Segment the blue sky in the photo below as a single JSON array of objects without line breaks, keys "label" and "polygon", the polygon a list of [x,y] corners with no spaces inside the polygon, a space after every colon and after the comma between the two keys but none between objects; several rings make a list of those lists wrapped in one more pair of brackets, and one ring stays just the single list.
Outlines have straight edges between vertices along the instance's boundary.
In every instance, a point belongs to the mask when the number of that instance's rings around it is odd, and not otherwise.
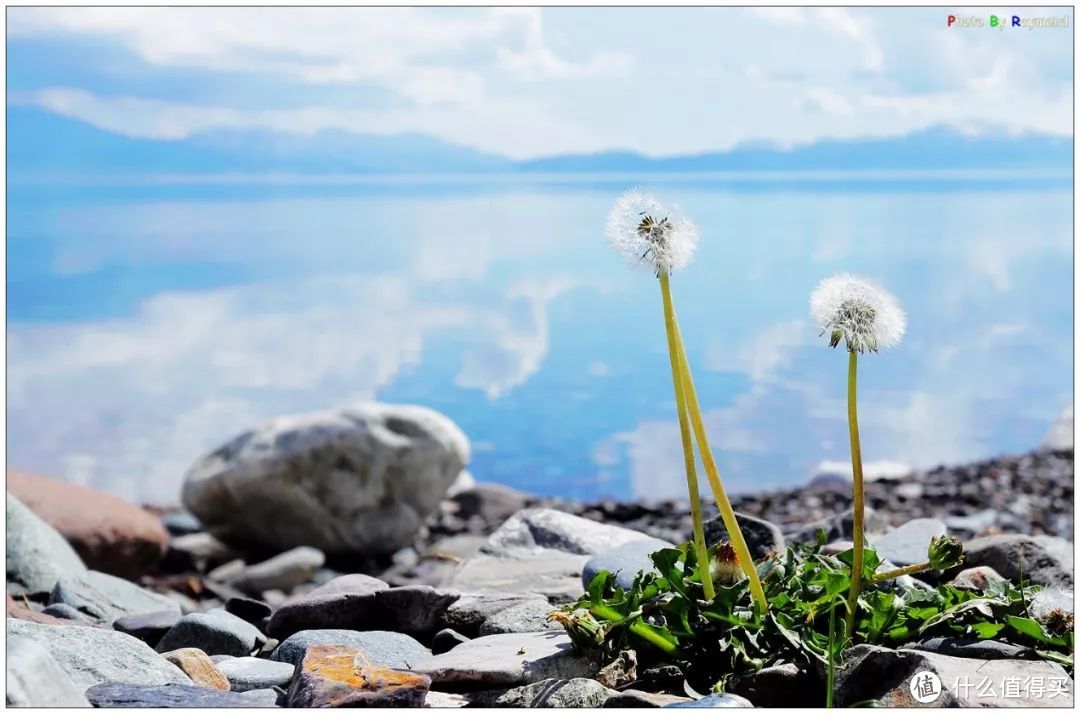
[{"label": "blue sky", "polygon": [[[268,129],[301,134],[332,128],[367,134],[421,133],[518,158],[628,147],[647,154],[692,153],[761,140],[787,145],[823,138],[898,135],[944,122],[972,133],[1003,130],[1072,134],[1072,21],[1070,9],[1017,9],[1024,18],[1070,16],[1069,29],[949,28],[942,8],[9,8],[9,100],[66,116],[123,135],[170,140],[222,129]],[[962,15],[984,17],[1005,11],[964,8]]]}]

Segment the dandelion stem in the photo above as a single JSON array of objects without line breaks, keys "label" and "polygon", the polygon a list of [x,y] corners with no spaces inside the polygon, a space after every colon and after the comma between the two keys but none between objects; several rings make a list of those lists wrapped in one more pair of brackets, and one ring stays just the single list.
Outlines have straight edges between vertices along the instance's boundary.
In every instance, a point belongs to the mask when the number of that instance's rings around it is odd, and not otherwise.
[{"label": "dandelion stem", "polygon": [[[676,645],[666,639],[647,625],[639,620],[635,620],[628,625],[628,630],[640,638],[654,645],[669,655],[673,654],[677,649]],[[605,605],[594,605],[589,608],[593,615],[602,619],[610,621],[620,620],[623,616],[616,610]]]},{"label": "dandelion stem", "polygon": [[907,575],[909,575],[929,570],[933,567],[930,562],[925,562],[896,568],[892,570],[876,573],[871,580],[872,583],[877,583]]},{"label": "dandelion stem", "polygon": [[705,540],[700,498],[696,470],[696,465],[687,414],[686,396],[679,366],[679,341],[670,288],[669,274],[665,271],[661,271],[659,277],[663,301],[668,347],[684,458],[684,462],[692,517],[693,538],[698,568],[698,575],[707,599],[712,600],[715,593],[708,566],[709,562]]},{"label": "dandelion stem", "polygon": [[862,459],[858,425],[856,395],[858,354],[854,351],[849,351],[848,388],[848,416],[853,478],[853,560],[851,582],[847,604],[846,631],[853,640],[858,599],[861,589],[864,549],[864,511]]},{"label": "dandelion stem", "polygon": [[760,609],[761,615],[768,611],[767,601],[751,554],[723,485],[708,439],[681,335],[676,322],[675,328],[680,367],[681,377],[687,397],[689,414],[697,440],[698,446],[713,495],[741,567],[748,579],[751,592]]}]

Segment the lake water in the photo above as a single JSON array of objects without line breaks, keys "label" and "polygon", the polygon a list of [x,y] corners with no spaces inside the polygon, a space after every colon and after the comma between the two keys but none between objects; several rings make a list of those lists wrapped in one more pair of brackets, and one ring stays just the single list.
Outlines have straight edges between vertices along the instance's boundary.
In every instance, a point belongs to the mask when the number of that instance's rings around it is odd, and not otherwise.
[{"label": "lake water", "polygon": [[[37,184],[10,187],[8,239],[8,464],[89,484],[138,500],[175,502],[184,471],[198,456],[264,418],[370,398],[426,404],[451,416],[472,439],[474,476],[536,493],[574,498],[678,496],[684,485],[657,281],[648,272],[631,270],[605,247],[602,232],[608,206],[635,177],[540,177],[510,180],[303,179],[285,176],[256,180],[171,177],[85,186]],[[860,361],[860,406],[865,458],[928,466],[1032,448],[1072,393],[1072,177],[830,176],[778,177],[654,177],[642,183],[679,202],[702,229],[696,262],[673,278],[675,300],[719,465],[732,490],[745,491],[801,483],[821,461],[848,459],[844,404],[845,354],[829,349],[809,322],[807,296],[820,279],[840,270],[863,274],[889,287],[909,313],[909,331],[901,347]]]}]

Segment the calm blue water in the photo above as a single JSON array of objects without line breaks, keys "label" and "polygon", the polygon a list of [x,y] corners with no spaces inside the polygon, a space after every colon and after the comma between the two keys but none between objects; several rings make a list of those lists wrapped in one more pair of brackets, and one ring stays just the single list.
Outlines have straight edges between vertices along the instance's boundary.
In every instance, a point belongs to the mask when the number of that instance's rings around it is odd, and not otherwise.
[{"label": "calm blue water", "polygon": [[[452,416],[472,439],[475,477],[538,493],[577,498],[679,495],[683,478],[656,279],[629,269],[603,245],[602,226],[611,202],[632,177],[553,177],[533,182],[297,180],[194,182],[176,179],[88,187],[32,185],[10,188],[8,247],[8,464],[60,476],[141,500],[174,501],[185,468],[200,455],[256,421],[283,413],[331,407],[362,398],[427,404]],[[862,360],[860,396],[865,457],[924,466],[1031,448],[1072,393],[1072,199],[1070,178],[884,178],[740,180],[729,176],[646,181],[698,220],[703,238],[696,263],[673,279],[676,304],[720,466],[734,491],[801,483],[822,459],[847,459],[844,401],[845,355],[828,349],[808,321],[807,298],[817,281],[838,270],[865,274],[893,290],[909,314],[909,333],[900,348]]]}]

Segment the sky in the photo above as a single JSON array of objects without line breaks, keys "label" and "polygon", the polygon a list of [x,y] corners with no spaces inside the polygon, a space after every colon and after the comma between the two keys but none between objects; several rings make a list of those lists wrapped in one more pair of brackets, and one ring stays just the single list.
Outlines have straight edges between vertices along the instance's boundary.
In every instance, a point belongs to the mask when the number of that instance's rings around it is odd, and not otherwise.
[{"label": "sky", "polygon": [[936,8],[310,8],[25,7],[8,9],[9,103],[40,108],[127,136],[175,141],[220,129],[273,130],[301,135],[334,128],[365,134],[419,133],[515,158],[624,148],[651,155],[695,153],[762,141],[788,146],[820,139],[899,135],[946,123],[971,133],[1033,131],[1072,135],[1072,9],[1016,9],[1024,19],[1069,15],[1069,28],[991,29],[988,10],[965,8],[957,15],[982,19],[984,27],[947,27],[948,10]]}]

